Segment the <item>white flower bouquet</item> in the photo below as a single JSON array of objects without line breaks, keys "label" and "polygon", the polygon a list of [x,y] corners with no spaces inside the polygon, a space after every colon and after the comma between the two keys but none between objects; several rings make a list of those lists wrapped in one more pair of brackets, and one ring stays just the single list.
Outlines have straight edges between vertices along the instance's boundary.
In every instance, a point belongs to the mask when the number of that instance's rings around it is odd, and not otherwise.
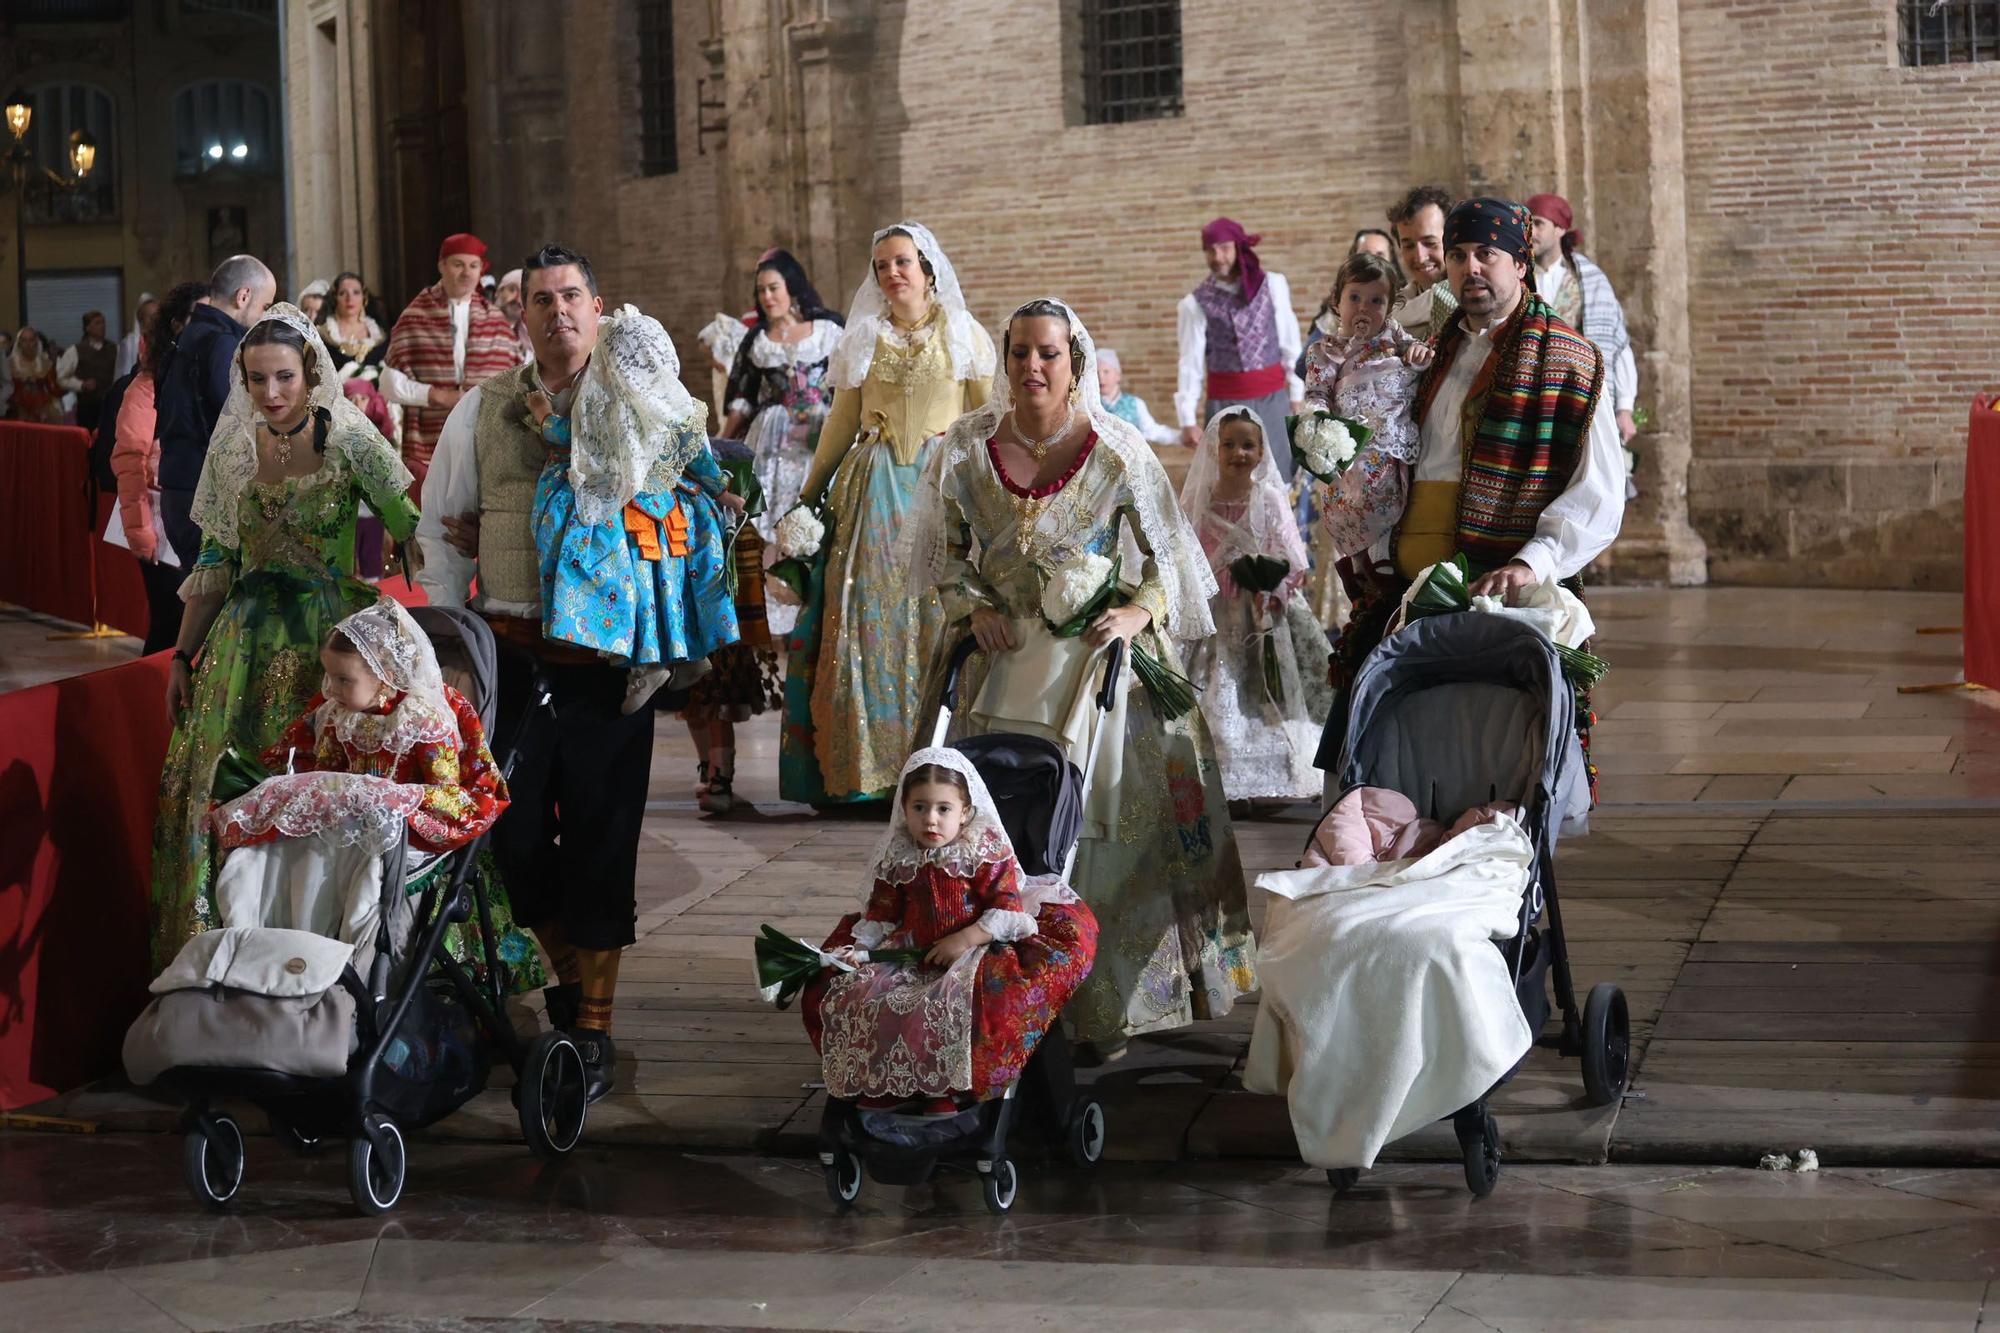
[{"label": "white flower bouquet", "polygon": [[1288,418],[1295,460],[1321,482],[1331,483],[1350,465],[1373,432],[1362,422],[1319,410]]},{"label": "white flower bouquet", "polygon": [[[1041,610],[1052,634],[1058,638],[1080,637],[1106,610],[1127,602],[1119,583],[1121,561],[1086,552],[1048,575],[1043,587]],[[1168,668],[1152,651],[1135,640],[1129,646],[1132,666],[1163,718],[1180,718],[1193,708],[1195,700],[1193,685],[1185,676]]]},{"label": "white flower bouquet", "polygon": [[814,559],[819,555],[826,536],[825,523],[809,508],[800,504],[787,512],[778,522],[775,535],[779,560],[767,572],[775,586],[789,591],[791,596],[780,599],[802,605],[807,593]]}]

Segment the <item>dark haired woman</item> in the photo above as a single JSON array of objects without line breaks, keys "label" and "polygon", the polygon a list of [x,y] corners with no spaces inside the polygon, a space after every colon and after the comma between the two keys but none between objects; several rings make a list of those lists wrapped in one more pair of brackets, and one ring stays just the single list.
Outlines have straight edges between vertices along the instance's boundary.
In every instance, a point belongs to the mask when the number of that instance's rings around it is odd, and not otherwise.
[{"label": "dark haired woman", "polygon": [[[862,280],[829,366],[836,391],[799,501],[820,511],[824,523],[800,617],[790,638],[781,751],[781,793],[788,799],[822,804],[884,798],[892,791],[915,738],[923,681],[941,621],[935,588],[910,581],[902,554],[902,531],[922,467],[943,431],[967,409],[985,403],[995,362],[992,341],[968,313],[954,269],[926,227],[905,222],[874,234],[869,275]],[[783,515],[776,532],[780,557],[803,553],[789,547]]]},{"label": "dark haired woman", "polygon": [[418,514],[405,494],[412,480],[391,446],[341,392],[335,365],[323,340],[297,307],[279,303],[251,328],[237,349],[232,392],[213,433],[191,512],[204,537],[180,594],[187,608],[170,668],[167,702],[175,727],[164,768],[153,861],[154,955],[158,968],[170,962],[188,937],[214,924],[208,815],[215,768],[225,750],[260,755],[302,710],[319,685],[318,648],[330,627],[378,598],[374,589],[351,578],[357,512],[364,499],[400,541],[414,534]]},{"label": "dark haired woman", "polygon": [[[951,642],[969,630],[984,651],[973,659],[954,720],[955,735],[1022,731],[1060,739],[1079,757],[1099,726],[1093,700],[1101,650],[1121,639],[1178,671],[1182,651],[1215,632],[1210,607],[1217,583],[1156,455],[1134,428],[1101,405],[1095,346],[1075,312],[1059,301],[1039,300],[1019,308],[1007,324],[993,402],[960,418],[938,446],[912,504],[909,575],[913,586],[940,588]],[[1198,707],[1174,712],[1129,673],[1101,724],[1110,730],[1097,753],[1071,885],[1099,920],[1095,967],[1064,1012],[1066,1023],[1099,1060],[1117,1057],[1129,1037],[1223,1016],[1256,982],[1243,870],[1210,734]],[[1115,568],[1122,594],[1077,637],[1057,638],[1049,629],[1092,602]]]}]

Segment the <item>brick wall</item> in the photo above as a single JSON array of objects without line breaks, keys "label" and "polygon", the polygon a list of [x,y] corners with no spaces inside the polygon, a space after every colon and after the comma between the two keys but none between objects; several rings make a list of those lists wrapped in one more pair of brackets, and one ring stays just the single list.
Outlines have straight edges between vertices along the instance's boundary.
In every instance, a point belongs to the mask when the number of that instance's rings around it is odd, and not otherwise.
[{"label": "brick wall", "polygon": [[1965,415],[1974,392],[2000,381],[1994,310],[2000,306],[2000,181],[1989,150],[2000,136],[2000,64],[1906,69],[1897,62],[1892,5],[1880,0],[1681,0],[1693,363],[1692,518],[1711,548],[1711,575],[1716,581],[1953,588],[1960,576]]}]

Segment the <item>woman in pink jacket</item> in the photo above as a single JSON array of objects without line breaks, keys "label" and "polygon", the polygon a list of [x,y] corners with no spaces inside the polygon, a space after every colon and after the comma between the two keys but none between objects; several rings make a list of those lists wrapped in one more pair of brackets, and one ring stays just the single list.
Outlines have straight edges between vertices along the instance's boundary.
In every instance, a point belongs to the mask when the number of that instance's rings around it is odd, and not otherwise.
[{"label": "woman in pink jacket", "polygon": [[[207,294],[207,284],[198,282],[177,285],[161,304],[150,327],[142,330],[140,365],[123,396],[117,417],[111,467],[117,479],[119,515],[129,548],[138,559],[151,613],[143,651],[148,654],[173,646],[178,636],[182,610],[178,590],[183,568],[161,560],[159,528],[157,522],[159,445],[155,436],[155,384],[170,362],[176,340],[198,299]],[[181,565],[192,559],[194,552],[175,552]]]}]

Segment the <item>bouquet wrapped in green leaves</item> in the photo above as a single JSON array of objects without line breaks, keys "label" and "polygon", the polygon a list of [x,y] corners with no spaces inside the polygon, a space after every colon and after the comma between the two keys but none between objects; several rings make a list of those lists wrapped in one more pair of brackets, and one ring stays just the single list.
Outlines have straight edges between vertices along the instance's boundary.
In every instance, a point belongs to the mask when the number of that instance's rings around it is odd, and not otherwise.
[{"label": "bouquet wrapped in green leaves", "polygon": [[1353,461],[1374,430],[1358,419],[1341,417],[1323,409],[1287,416],[1287,430],[1292,440],[1294,460],[1321,482],[1331,484]]},{"label": "bouquet wrapped in green leaves", "polygon": [[[1263,554],[1247,554],[1237,557],[1228,567],[1231,579],[1240,590],[1253,594],[1270,595],[1280,589],[1291,572],[1291,565],[1285,560]],[[1253,602],[1252,621],[1260,642],[1261,673],[1267,697],[1274,707],[1282,708],[1282,676],[1278,647],[1274,633],[1276,625],[1262,602]]]},{"label": "bouquet wrapped in green leaves", "polygon": [[[760,996],[782,1010],[823,970],[830,967],[840,971],[855,971],[855,963],[781,932],[765,923],[754,943],[755,970]],[[922,962],[928,950],[911,947],[865,950],[865,962]]]},{"label": "bouquet wrapped in green leaves", "polygon": [[247,794],[271,776],[258,760],[245,755],[233,746],[224,751],[217,764],[211,790],[211,798],[215,804],[225,804]]},{"label": "bouquet wrapped in green leaves", "polygon": [[826,526],[814,509],[801,504],[788,511],[778,522],[775,534],[779,559],[768,571],[770,578],[791,591],[798,602],[803,603],[809,585],[811,561],[819,554],[827,534]]},{"label": "bouquet wrapped in green leaves", "polygon": [[[1049,576],[1043,590],[1042,615],[1056,638],[1080,637],[1104,611],[1127,601],[1119,583],[1121,559],[1086,553]],[[1194,686],[1186,677],[1170,669],[1148,649],[1135,640],[1129,645],[1132,668],[1163,717],[1173,719],[1184,716],[1195,704]]]},{"label": "bouquet wrapped in green leaves", "polygon": [[[1462,552],[1434,565],[1407,604],[1407,617],[1412,620],[1430,615],[1499,608],[1501,604],[1498,598],[1474,597],[1470,590],[1468,559]],[[1553,644],[1565,675],[1576,686],[1587,690],[1600,682],[1610,667],[1604,660],[1583,650],[1559,644]]]}]

